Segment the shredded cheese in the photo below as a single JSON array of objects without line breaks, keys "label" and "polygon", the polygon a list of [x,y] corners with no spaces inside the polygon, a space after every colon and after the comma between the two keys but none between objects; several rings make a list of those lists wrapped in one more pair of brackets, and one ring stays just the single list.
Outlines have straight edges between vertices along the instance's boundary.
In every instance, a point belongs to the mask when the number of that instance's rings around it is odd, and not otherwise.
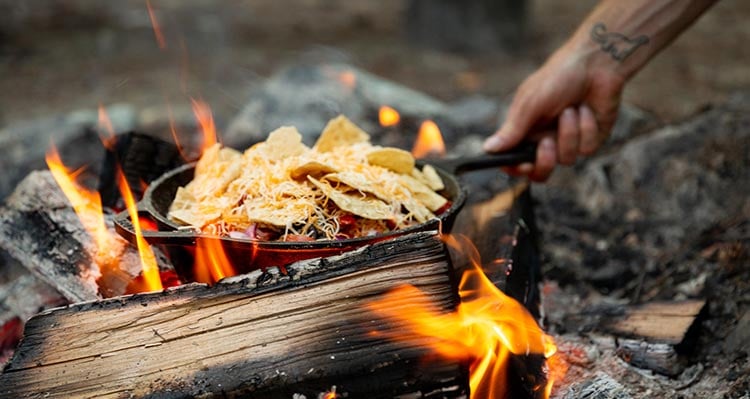
[{"label": "shredded cheese", "polygon": [[[336,239],[372,235],[421,223],[435,217],[434,213],[448,201],[414,176],[421,176],[422,172],[415,168],[408,173],[400,173],[391,169],[404,171],[403,162],[389,169],[386,159],[377,159],[378,166],[368,161],[368,155],[384,148],[372,144],[358,132],[354,136],[357,142],[338,145],[332,139],[335,135],[323,133],[320,139],[326,143],[324,152],[305,146],[295,128],[283,127],[271,133],[266,141],[252,146],[243,153],[216,144],[207,150],[196,165],[194,180],[179,189],[169,211],[170,219],[192,226],[207,234],[225,235],[233,231],[242,231],[259,226],[278,230],[282,239],[291,234],[318,239]],[[354,218],[356,225],[341,226],[344,217]]]}]

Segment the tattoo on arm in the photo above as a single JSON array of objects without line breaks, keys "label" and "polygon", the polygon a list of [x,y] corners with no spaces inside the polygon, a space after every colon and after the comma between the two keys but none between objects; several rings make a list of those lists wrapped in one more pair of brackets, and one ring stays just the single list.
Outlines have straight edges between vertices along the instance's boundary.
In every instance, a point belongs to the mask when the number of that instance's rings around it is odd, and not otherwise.
[{"label": "tattoo on arm", "polygon": [[611,55],[613,59],[622,62],[629,56],[639,47],[648,43],[650,40],[648,36],[642,35],[634,38],[630,38],[622,34],[614,32],[608,32],[606,26],[602,23],[597,23],[592,28],[590,32],[591,39],[600,45],[601,50]]}]

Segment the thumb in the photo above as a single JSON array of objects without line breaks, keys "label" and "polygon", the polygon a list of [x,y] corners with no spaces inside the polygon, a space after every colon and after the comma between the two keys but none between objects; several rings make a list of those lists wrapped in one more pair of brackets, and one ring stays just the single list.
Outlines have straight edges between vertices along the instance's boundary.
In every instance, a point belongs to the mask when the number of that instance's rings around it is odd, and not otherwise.
[{"label": "thumb", "polygon": [[528,106],[518,105],[514,103],[509,110],[506,119],[500,128],[491,136],[486,139],[483,145],[483,149],[488,152],[495,152],[504,151],[512,148],[521,142],[533,126],[535,119],[533,112]]}]

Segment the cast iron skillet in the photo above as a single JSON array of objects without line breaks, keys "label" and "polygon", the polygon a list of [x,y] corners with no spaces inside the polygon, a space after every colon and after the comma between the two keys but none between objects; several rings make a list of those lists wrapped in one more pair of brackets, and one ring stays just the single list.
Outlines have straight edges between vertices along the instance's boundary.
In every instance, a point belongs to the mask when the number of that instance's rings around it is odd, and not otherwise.
[{"label": "cast iron skillet", "polygon": [[[168,211],[178,188],[187,184],[193,179],[195,163],[186,164],[166,173],[151,183],[138,205],[139,216],[153,220],[160,231],[143,230],[143,235],[146,241],[151,244],[178,246],[191,252],[196,243],[196,239],[219,240],[237,272],[244,273],[257,269],[272,266],[283,266],[299,260],[336,255],[365,245],[418,231],[439,230],[443,232],[449,232],[466,199],[466,193],[457,180],[456,174],[473,170],[516,165],[526,162],[534,162],[536,154],[536,146],[532,144],[525,144],[508,152],[465,158],[417,162],[420,167],[426,162],[434,167],[445,184],[445,189],[440,193],[451,202],[450,208],[435,219],[408,228],[374,236],[345,239],[302,242],[263,241],[204,235],[176,223],[167,217]],[[115,216],[115,229],[119,234],[132,243],[136,242],[134,230],[126,210]],[[190,281],[192,272],[177,270],[183,279]]]}]

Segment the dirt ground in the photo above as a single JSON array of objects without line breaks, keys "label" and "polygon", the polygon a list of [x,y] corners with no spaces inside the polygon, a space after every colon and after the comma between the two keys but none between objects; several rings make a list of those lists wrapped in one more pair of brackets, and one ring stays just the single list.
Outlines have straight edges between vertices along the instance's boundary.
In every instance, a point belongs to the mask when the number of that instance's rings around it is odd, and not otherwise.
[{"label": "dirt ground", "polygon": [[[445,100],[457,99],[474,92],[497,97],[511,96],[514,88],[554,50],[593,6],[595,0],[573,1],[536,0],[529,3],[527,36],[519,54],[510,55],[500,51],[477,54],[446,53],[412,47],[403,37],[405,0],[350,2],[342,0],[309,0],[297,2],[261,0],[245,0],[231,3],[152,1],[167,47],[162,50],[157,46],[144,2],[135,0],[107,3],[79,0],[43,0],[47,7],[0,0],[0,93],[0,125],[44,115],[122,102],[141,107],[186,102],[186,94],[203,97],[214,107],[220,122],[232,117],[241,106],[252,84],[319,45],[339,49],[348,59],[364,69]],[[666,122],[686,116],[707,103],[721,99],[738,87],[750,87],[750,46],[740,45],[750,41],[750,26],[744,22],[750,12],[750,3],[739,0],[726,0],[719,3],[633,80],[626,92],[626,101],[651,111]]]}]

